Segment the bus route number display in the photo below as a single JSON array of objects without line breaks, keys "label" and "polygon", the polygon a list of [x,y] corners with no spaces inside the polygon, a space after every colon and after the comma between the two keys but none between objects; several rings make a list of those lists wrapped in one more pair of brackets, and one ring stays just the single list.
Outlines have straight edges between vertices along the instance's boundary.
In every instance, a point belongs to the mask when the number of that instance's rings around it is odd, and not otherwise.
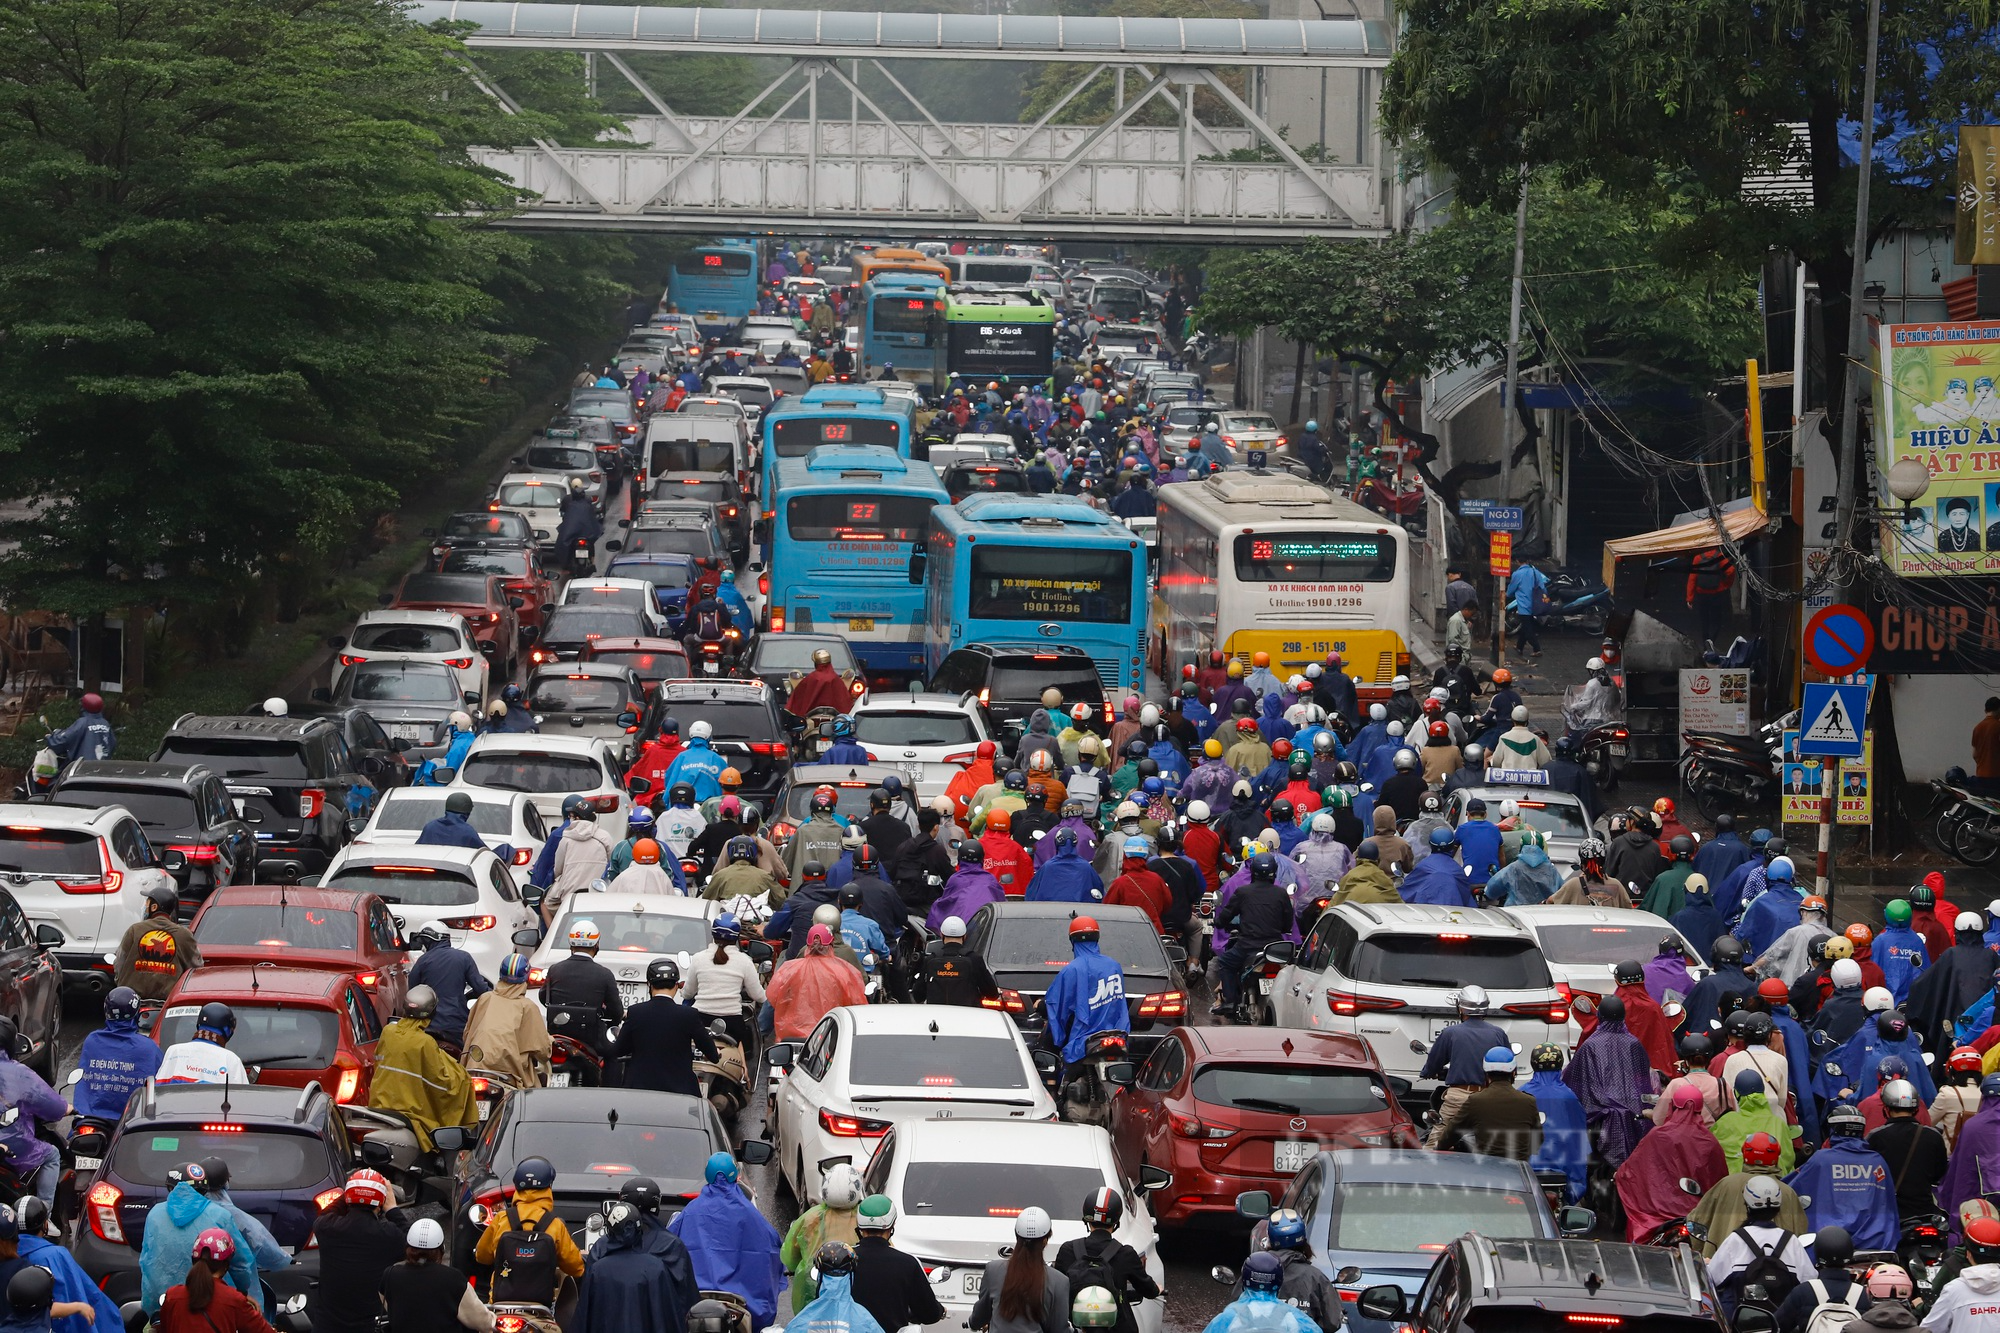
[{"label": "bus route number display", "polygon": [[722,256],[715,254],[702,255],[703,265],[707,267],[719,268],[723,266],[723,260]]},{"label": "bus route number display", "polygon": [[878,502],[850,502],[847,506],[847,521],[850,526],[868,525],[872,526],[880,523],[880,506]]},{"label": "bus route number display", "polygon": [[851,426],[846,423],[823,423],[820,429],[820,436],[823,442],[842,443],[849,441],[851,434]]},{"label": "bus route number display", "polygon": [[1370,561],[1379,554],[1379,544],[1372,538],[1281,539],[1254,538],[1251,543],[1251,559],[1258,563],[1288,560],[1354,559]]}]

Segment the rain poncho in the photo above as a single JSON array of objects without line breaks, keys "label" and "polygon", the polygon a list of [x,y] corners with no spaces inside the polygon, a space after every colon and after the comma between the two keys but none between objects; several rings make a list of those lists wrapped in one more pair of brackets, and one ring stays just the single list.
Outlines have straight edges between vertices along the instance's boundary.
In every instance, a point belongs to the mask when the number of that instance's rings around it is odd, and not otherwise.
[{"label": "rain poncho", "polygon": [[1098,1031],[1128,1031],[1130,1017],[1125,995],[1122,969],[1116,961],[1103,955],[1095,941],[1073,940],[1073,959],[1058,972],[1045,995],[1048,1037],[1057,1044],[1066,1063],[1084,1058],[1088,1036]]},{"label": "rain poncho", "polygon": [[238,1229],[229,1208],[200,1194],[192,1184],[184,1181],[176,1184],[165,1199],[147,1213],[139,1262],[142,1282],[141,1301],[149,1314],[157,1312],[165,1292],[184,1281],[191,1265],[194,1244],[200,1233],[212,1227],[228,1232],[236,1248],[226,1277],[231,1286],[255,1300],[262,1300],[248,1243]]},{"label": "rain poncho", "polygon": [[1961,1124],[1950,1158],[1946,1174],[1937,1191],[1938,1205],[1948,1218],[1957,1219],[1959,1206],[1967,1199],[1975,1197],[2000,1198],[2000,1102],[1985,1103]]},{"label": "rain poncho", "polygon": [[1058,821],[1043,838],[1035,843],[1032,859],[1039,865],[1046,864],[1056,854],[1057,846],[1055,839],[1056,831],[1068,828],[1077,834],[1076,852],[1083,860],[1090,861],[1093,857],[1098,839],[1097,832],[1082,817],[1072,816]]},{"label": "rain poncho", "polygon": [[1711,885],[1719,885],[1738,867],[1757,858],[1758,854],[1732,830],[1717,835],[1701,846],[1696,852],[1692,862],[1693,871],[1706,877]]},{"label": "rain poncho", "polygon": [[[1770,1014],[1776,1031],[1782,1036],[1788,1071],[1788,1087],[1795,1089],[1811,1088],[1811,1047],[1803,1028],[1785,1004],[1771,1007]],[[1817,1100],[1810,1096],[1800,1096],[1795,1099],[1797,1117],[1807,1140],[1816,1144],[1821,1140]]]},{"label": "rain poncho", "polygon": [[1535,1098],[1543,1122],[1541,1145],[1529,1164],[1533,1171],[1562,1171],[1569,1180],[1568,1199],[1572,1204],[1581,1198],[1587,1183],[1588,1163],[1591,1145],[1585,1111],[1578,1097],[1564,1083],[1558,1070],[1538,1070],[1521,1088]]},{"label": "rain poncho", "polygon": [[1744,943],[1747,959],[1759,959],[1787,931],[1799,924],[1798,908],[1805,895],[1789,883],[1779,882],[1769,886],[1750,903],[1733,933]]},{"label": "rain poncho", "polygon": [[1834,1137],[1786,1180],[1795,1192],[1807,1200],[1809,1224],[1814,1230],[1831,1225],[1843,1226],[1851,1235],[1856,1251],[1895,1249],[1901,1234],[1894,1184],[1887,1162],[1861,1138]]},{"label": "rain poncho", "polygon": [[1772,1109],[1766,1093],[1759,1091],[1738,1096],[1735,1109],[1718,1118],[1712,1131],[1728,1160],[1731,1173],[1742,1171],[1742,1145],[1749,1136],[1760,1132],[1770,1134],[1780,1145],[1779,1173],[1790,1173],[1794,1162],[1794,1140],[1782,1114]]},{"label": "rain poncho", "polygon": [[64,1118],[70,1112],[68,1103],[31,1070],[0,1050],[0,1106],[19,1108],[20,1115],[13,1124],[0,1128],[0,1143],[24,1179],[54,1155],[57,1149],[36,1136],[36,1122],[50,1123]]},{"label": "rain poncho", "polygon": [[1697,984],[1686,1005],[1686,1031],[1700,1033],[1711,1033],[1720,1017],[1724,998],[1731,997],[1736,1003],[1755,992],[1756,978],[1740,968],[1730,967],[1713,972]]},{"label": "rain poncho", "polygon": [[1683,907],[1670,918],[1670,923],[1690,944],[1701,958],[1708,958],[1714,941],[1723,931],[1723,922],[1712,894],[1698,891],[1685,894]]},{"label": "rain poncho", "polygon": [[723,795],[719,775],[730,765],[723,757],[712,749],[707,739],[693,736],[662,778],[664,787],[668,791],[677,783],[686,782],[694,786],[696,802]]},{"label": "rain poncho", "polygon": [[1872,955],[1884,973],[1885,985],[1891,992],[1898,1007],[1906,1006],[1913,982],[1929,966],[1929,955],[1922,936],[1907,927],[1889,926],[1882,930],[1872,942]]},{"label": "rain poncho", "polygon": [[1486,891],[1489,900],[1496,900],[1508,907],[1524,907],[1544,903],[1561,885],[1561,873],[1542,848],[1533,845],[1523,848],[1517,858],[1504,867],[1489,880]]},{"label": "rain poncho", "polygon": [[1687,879],[1694,873],[1691,862],[1675,862],[1655,877],[1645,890],[1639,904],[1641,909],[1669,919],[1685,905]]},{"label": "rain poncho", "polygon": [[1434,852],[1417,863],[1417,867],[1404,877],[1399,889],[1403,902],[1465,908],[1477,907],[1471,892],[1472,882],[1466,876],[1466,869],[1449,853]]},{"label": "rain poncho", "polygon": [[1685,1006],[1685,1000],[1693,992],[1695,981],[1678,949],[1668,949],[1659,953],[1645,965],[1645,987],[1649,996],[1663,1006],[1670,1002],[1670,996]]},{"label": "rain poncho", "polygon": [[104,1027],[86,1036],[76,1061],[84,1076],[72,1091],[76,1115],[115,1122],[121,1119],[132,1092],[156,1073],[162,1059],[162,1050],[154,1040],[138,1030],[135,1020],[107,1020]]},{"label": "rain poncho", "polygon": [[1626,1240],[1635,1243],[1664,1223],[1686,1216],[1694,1201],[1677,1184],[1682,1177],[1694,1178],[1705,1192],[1728,1173],[1727,1162],[1716,1140],[1702,1122],[1702,1094],[1699,1088],[1685,1083],[1676,1091],[1669,1115],[1638,1143],[1614,1178],[1626,1214]]},{"label": "rain poncho", "polygon": [[790,1294],[793,1311],[801,1310],[813,1299],[815,1292],[814,1259],[821,1245],[829,1241],[838,1241],[853,1246],[860,1239],[856,1225],[857,1213],[855,1209],[834,1210],[821,1203],[808,1209],[797,1217],[785,1234],[780,1251],[781,1263],[790,1275]]},{"label": "rain poncho", "polygon": [[851,1293],[852,1276],[848,1274],[829,1274],[821,1279],[817,1296],[801,1307],[795,1293],[795,1313],[785,1327],[788,1333],[896,1333],[896,1330],[884,1330],[868,1309],[854,1300]]},{"label": "rain poncho", "polygon": [[1249,1291],[1226,1307],[1208,1323],[1203,1333],[1325,1333],[1301,1310],[1282,1300],[1274,1293]]},{"label": "rain poncho", "polygon": [[1338,840],[1330,829],[1324,832],[1315,831],[1308,834],[1307,839],[1294,850],[1293,857],[1305,879],[1302,888],[1307,897],[1332,893],[1355,863],[1352,850]]},{"label": "rain poncho", "polygon": [[440,758],[426,759],[419,771],[412,779],[412,786],[428,786],[443,785],[438,778],[438,769],[450,768],[456,771],[462,768],[464,759],[475,737],[475,733],[469,730],[460,731],[454,728],[450,731],[445,754]]},{"label": "rain poncho", "polygon": [[1564,1083],[1579,1097],[1605,1162],[1614,1168],[1623,1163],[1638,1139],[1638,1119],[1644,1112],[1643,1098],[1653,1092],[1654,1082],[1645,1049],[1620,1021],[1599,1019],[1588,1039],[1580,1044],[1563,1076]]},{"label": "rain poncho", "polygon": [[122,1327],[118,1307],[89,1277],[67,1249],[41,1237],[24,1234],[17,1239],[19,1257],[50,1272],[54,1279],[54,1302],[78,1302],[90,1305],[95,1313],[95,1323],[88,1321],[81,1315],[71,1315],[52,1320],[48,1327],[55,1333],[110,1333]]},{"label": "rain poncho", "polygon": [[1936,1097],[1936,1087],[1913,1031],[1900,1040],[1891,1041],[1881,1037],[1877,1022],[1866,1022],[1845,1042],[1825,1057],[1814,1080],[1814,1089],[1828,1101],[1839,1099],[1843,1090],[1852,1089],[1851,1099],[1857,1102],[1875,1093],[1879,1085],[1878,1072],[1883,1059],[1901,1057],[1909,1071],[1905,1076],[1913,1085],[1922,1101],[1927,1104]]},{"label": "rain poncho", "polygon": [[559,840],[553,866],[553,881],[543,909],[552,914],[554,907],[570,894],[586,890],[603,875],[617,840],[594,820],[574,818],[564,827]]},{"label": "rain poncho", "polygon": [[371,1108],[398,1112],[408,1119],[426,1151],[431,1150],[431,1131],[444,1126],[477,1127],[477,1108],[471,1081],[463,1068],[444,1053],[427,1031],[428,1021],[405,1017],[390,1024],[379,1040],[368,1103]]},{"label": "rain poncho", "polygon": [[1647,1056],[1650,1065],[1663,1079],[1671,1077],[1676,1071],[1677,1063],[1672,1026],[1643,984],[1624,984],[1617,987],[1615,994],[1624,1002],[1626,1010],[1625,1028],[1639,1041]]},{"label": "rain poncho", "polygon": [[1400,903],[1402,899],[1393,879],[1379,864],[1373,861],[1358,861],[1342,880],[1334,902],[1377,903]]},{"label": "rain poncho", "polygon": [[1718,909],[1725,923],[1733,925],[1739,920],[1745,907],[1764,891],[1766,879],[1766,862],[1760,853],[1739,866],[1720,881],[1712,881]]},{"label": "rain poncho", "polygon": [[[1707,1238],[1701,1245],[1703,1259],[1712,1258],[1716,1249],[1726,1237],[1744,1224],[1748,1216],[1743,1201],[1743,1191],[1749,1180],[1755,1175],[1774,1176],[1779,1174],[1766,1168],[1732,1173],[1712,1187],[1688,1214],[1689,1220],[1703,1227]],[[1777,1225],[1796,1234],[1811,1234],[1805,1211],[1796,1193],[1780,1179],[1781,1203],[1776,1219]]]},{"label": "rain poncho", "polygon": [[645,1248],[645,1223],[643,1219],[629,1243],[621,1244],[616,1234],[608,1234],[592,1248],[580,1285],[576,1306],[565,1327],[575,1333],[629,1333],[633,1330],[676,1329],[684,1327],[687,1310],[674,1288],[667,1264]]},{"label": "rain poncho", "polygon": [[956,916],[968,923],[979,908],[989,903],[1000,901],[1006,896],[997,878],[981,866],[962,865],[952,874],[926,918],[927,929],[935,935],[946,918]]},{"label": "rain poncho", "polygon": [[852,965],[813,945],[802,954],[780,964],[767,988],[767,998],[773,1009],[776,1034],[781,1041],[807,1036],[824,1016],[836,1007],[865,1005],[867,1001],[862,973]]},{"label": "rain poncho", "polygon": [[2000,960],[1973,934],[1967,943],[1956,943],[1934,959],[1931,967],[1912,983],[1907,1013],[1914,1033],[1922,1039],[1938,1038],[1947,1031],[1950,1023],[1993,986],[1993,973]]},{"label": "rain poncho", "polygon": [[1971,1004],[1956,1020],[1954,1025],[1957,1044],[1970,1044],[1994,1024],[1995,992],[1989,991]]},{"label": "rain poncho", "polygon": [[699,1289],[733,1292],[749,1304],[754,1329],[763,1329],[776,1321],[778,1287],[783,1275],[779,1255],[781,1236],[762,1215],[733,1178],[710,1181],[667,1225],[687,1246]]},{"label": "rain poncho", "polygon": [[1047,708],[1037,708],[1030,714],[1025,731],[1020,740],[1015,758],[1015,766],[1026,772],[1031,757],[1037,753],[1049,753],[1052,763],[1059,766],[1064,762],[1060,746],[1052,732],[1053,723]]},{"label": "rain poncho", "polygon": [[1813,968],[1813,950],[1820,940],[1828,938],[1833,934],[1822,920],[1815,919],[1799,923],[1783,933],[1756,961],[1760,975],[1778,977],[1788,988]]},{"label": "rain poncho", "polygon": [[550,1065],[551,1043],[542,1009],[526,997],[526,983],[502,983],[474,1004],[463,1035],[466,1065],[511,1075],[520,1086],[537,1086]]}]

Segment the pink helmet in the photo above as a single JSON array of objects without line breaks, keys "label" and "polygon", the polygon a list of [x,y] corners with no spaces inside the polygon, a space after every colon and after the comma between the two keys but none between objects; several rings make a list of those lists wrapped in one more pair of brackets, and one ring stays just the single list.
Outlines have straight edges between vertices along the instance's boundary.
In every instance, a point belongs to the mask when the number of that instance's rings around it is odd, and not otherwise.
[{"label": "pink helmet", "polygon": [[233,1259],[235,1252],[235,1244],[227,1232],[219,1228],[208,1228],[200,1233],[193,1246],[193,1258],[226,1263]]}]

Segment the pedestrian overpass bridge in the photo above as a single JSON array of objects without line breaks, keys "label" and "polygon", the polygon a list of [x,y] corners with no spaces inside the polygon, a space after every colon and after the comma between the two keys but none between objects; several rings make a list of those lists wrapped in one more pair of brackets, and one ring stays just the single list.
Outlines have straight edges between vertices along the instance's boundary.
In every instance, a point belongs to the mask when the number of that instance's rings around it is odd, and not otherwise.
[{"label": "pedestrian overpass bridge", "polygon": [[[1327,70],[1359,71],[1361,90],[1390,57],[1390,30],[1379,20],[1237,20],[785,11],[418,0],[409,11],[415,21],[468,23],[473,78],[510,113],[520,110],[476,62],[487,49],[584,52],[596,78],[624,78],[655,112],[586,147],[536,140],[475,150],[474,157],[517,185],[524,205],[505,225],[553,229],[728,233],[764,231],[1024,239],[1274,243],[1310,236],[1377,238],[1393,228],[1395,164],[1380,148],[1364,98],[1348,110],[1364,161],[1308,160],[1272,125],[1271,91],[1317,75],[1324,96]],[[942,122],[894,74],[897,61],[1058,63],[1074,69],[1069,90],[1031,125]],[[632,54],[781,57],[786,66],[734,117],[684,116],[626,60]],[[1063,109],[1109,72],[1117,80],[1113,115],[1097,125],[1057,124]],[[1206,125],[1197,116],[1196,93],[1227,108],[1237,124]],[[1163,105],[1173,124],[1133,124],[1140,111]],[[863,65],[899,96],[863,91]]]}]

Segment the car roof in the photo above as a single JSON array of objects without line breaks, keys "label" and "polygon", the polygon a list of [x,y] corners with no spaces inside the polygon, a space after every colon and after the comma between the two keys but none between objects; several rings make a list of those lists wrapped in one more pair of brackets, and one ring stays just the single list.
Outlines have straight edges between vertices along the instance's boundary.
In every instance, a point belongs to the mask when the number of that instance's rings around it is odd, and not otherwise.
[{"label": "car roof", "polygon": [[222,716],[203,716],[190,713],[179,717],[169,732],[169,736],[216,738],[232,737],[301,740],[329,725],[331,719],[318,717]]},{"label": "car roof", "polygon": [[1559,1307],[1579,1298],[1609,1314],[1627,1307],[1700,1315],[1704,1313],[1703,1282],[1691,1251],[1593,1240],[1493,1240],[1473,1234],[1464,1241],[1485,1264],[1479,1280],[1488,1297],[1531,1299],[1544,1309],[1551,1300]]},{"label": "car roof", "polygon": [[325,888],[299,885],[224,885],[213,890],[203,905],[202,912],[218,911],[227,906],[276,905],[282,901],[289,906],[361,911],[365,900],[376,900],[377,895],[363,891]]},{"label": "car roof", "polygon": [[83,782],[96,783],[114,782],[134,786],[189,788],[215,774],[206,765],[169,764],[135,760],[84,760],[71,765],[59,775],[56,786],[61,787]]},{"label": "car roof", "polygon": [[1288,1061],[1302,1058],[1379,1069],[1374,1053],[1365,1039],[1349,1034],[1271,1027],[1250,1027],[1208,1028],[1188,1026],[1177,1029],[1191,1041],[1198,1057],[1213,1062],[1249,1062],[1276,1058]]},{"label": "car roof", "polygon": [[[631,675],[633,669],[621,663],[590,661],[571,661],[543,664],[530,673],[530,681],[553,678],[580,677],[618,679],[623,680]],[[603,640],[593,641],[593,647],[601,646]]]},{"label": "car roof", "polygon": [[1323,1152],[1342,1184],[1408,1183],[1412,1180],[1477,1188],[1516,1188],[1530,1179],[1526,1164],[1514,1160],[1466,1153],[1438,1152],[1420,1149],[1350,1149]]},{"label": "car roof", "polygon": [[250,1004],[318,998],[336,1000],[352,979],[349,974],[321,969],[296,968],[261,963],[254,965],[210,964],[187,973],[173,991],[168,1009],[202,998],[228,998],[232,1004]]},{"label": "car roof", "polygon": [[378,623],[405,624],[415,623],[448,626],[455,626],[465,618],[457,612],[423,608],[385,608],[365,611],[356,619],[356,627]]},{"label": "car roof", "polygon": [[1573,793],[1549,787],[1502,784],[1484,785],[1466,785],[1451,792],[1452,799],[1463,802],[1477,797],[1492,807],[1502,800],[1533,801],[1582,807],[1582,800]]},{"label": "car roof", "polygon": [[769,686],[761,680],[708,680],[686,679],[661,681],[657,688],[663,698],[669,697],[679,700],[706,698],[718,701],[750,702],[767,700],[770,696]]},{"label": "car roof", "polygon": [[976,1125],[958,1120],[912,1120],[897,1126],[898,1160],[960,1163],[967,1160],[967,1136],[977,1136],[979,1161],[1098,1166],[1108,1145],[1106,1131],[1096,1126],[1056,1122],[978,1121]]},{"label": "car roof", "polygon": [[325,1120],[332,1105],[326,1091],[314,1082],[301,1089],[277,1085],[177,1083],[161,1084],[149,1079],[143,1086],[138,1105],[128,1110],[118,1132],[129,1133],[137,1123],[160,1121],[216,1121],[224,1118],[233,1123],[314,1127]]},{"label": "car roof", "polygon": [[565,584],[565,598],[571,590],[603,589],[617,591],[642,591],[650,586],[650,581],[609,576],[596,576],[584,579],[572,579]]},{"label": "car roof", "polygon": [[1372,930],[1435,934],[1447,927],[1454,931],[1493,937],[1513,937],[1529,934],[1526,925],[1507,909],[1465,909],[1422,904],[1361,904],[1349,902],[1330,908],[1362,919],[1353,923],[1367,931]]},{"label": "car roof", "polygon": [[467,753],[498,751],[509,753],[544,753],[586,756],[595,759],[605,744],[601,738],[586,736],[568,736],[557,733],[495,733],[489,732],[475,737]]},{"label": "car roof", "polygon": [[[406,866],[464,871],[495,854],[489,849],[442,845],[382,844],[361,842],[349,844],[334,855],[341,868],[354,867]],[[445,791],[441,788],[428,788],[429,792]]]},{"label": "car roof", "polygon": [[509,1100],[510,1116],[515,1121],[604,1124],[608,1113],[616,1111],[620,1123],[660,1125],[684,1121],[707,1130],[706,1104],[701,1098],[667,1092],[621,1088],[528,1088],[513,1093]]},{"label": "car roof", "polygon": [[857,1034],[981,1036],[1012,1036],[1015,1031],[1013,1020],[998,1010],[951,1005],[861,1005],[835,1009]]}]

